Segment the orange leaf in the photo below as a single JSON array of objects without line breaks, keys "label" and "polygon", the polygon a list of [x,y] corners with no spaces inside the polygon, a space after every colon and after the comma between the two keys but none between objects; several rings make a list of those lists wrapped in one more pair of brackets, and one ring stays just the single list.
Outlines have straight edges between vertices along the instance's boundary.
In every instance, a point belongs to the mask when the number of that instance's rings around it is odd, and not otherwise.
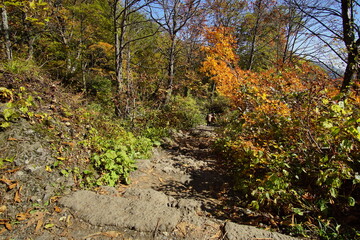
[{"label": "orange leaf", "polygon": [[2,213],[6,211],[7,209],[8,208],[4,205],[0,206],[0,213]]},{"label": "orange leaf", "polygon": [[14,181],[4,178],[2,178],[1,177],[0,182],[2,182],[8,185],[11,185]]},{"label": "orange leaf", "polygon": [[12,225],[8,222],[6,222],[5,225],[6,229],[10,231],[12,230]]},{"label": "orange leaf", "polygon": [[9,137],[7,140],[10,141],[19,141],[19,139]]},{"label": "orange leaf", "polygon": [[13,173],[18,171],[22,168],[15,168],[17,169],[13,169],[5,171],[7,173]]},{"label": "orange leaf", "polygon": [[21,203],[21,196],[20,192],[22,189],[22,187],[21,187],[15,192],[14,201],[19,203],[20,201]]},{"label": "orange leaf", "polygon": [[54,196],[50,198],[50,201],[51,203],[59,201],[57,200],[60,199],[60,196]]},{"label": "orange leaf", "polygon": [[35,233],[38,233],[41,228],[43,224],[43,218],[44,220],[43,215],[40,215],[38,220],[37,223],[35,230]]},{"label": "orange leaf", "polygon": [[54,208],[55,212],[60,213],[62,210],[60,207],[56,206]]},{"label": "orange leaf", "polygon": [[6,223],[7,221],[8,223],[9,219],[0,219],[0,225],[5,225]]},{"label": "orange leaf", "polygon": [[14,183],[8,186],[9,189],[14,189],[17,185],[17,183]]},{"label": "orange leaf", "polygon": [[31,215],[28,213],[20,213],[16,215],[16,219],[19,221],[23,221],[29,218],[30,218]]},{"label": "orange leaf", "polygon": [[66,146],[74,147],[75,145],[75,143],[71,142],[62,142],[63,145],[68,145]]},{"label": "orange leaf", "polygon": [[1,230],[0,228],[0,234],[2,234],[8,230],[6,228],[2,228]]}]

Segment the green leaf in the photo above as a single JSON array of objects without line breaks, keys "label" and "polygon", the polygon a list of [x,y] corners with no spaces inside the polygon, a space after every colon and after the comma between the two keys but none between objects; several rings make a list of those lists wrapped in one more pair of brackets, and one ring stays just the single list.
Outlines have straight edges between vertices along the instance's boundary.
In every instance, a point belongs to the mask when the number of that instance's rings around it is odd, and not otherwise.
[{"label": "green leaf", "polygon": [[2,128],[6,128],[11,126],[12,125],[8,122],[4,122],[0,124],[1,129]]},{"label": "green leaf", "polygon": [[11,108],[6,108],[5,110],[4,108],[3,114],[4,118],[6,121],[10,120],[10,119],[15,113],[15,111]]},{"label": "green leaf", "polygon": [[353,197],[349,197],[348,200],[349,207],[350,206],[355,206],[356,201],[355,200]]},{"label": "green leaf", "polygon": [[298,215],[303,216],[304,212],[303,213],[302,209],[298,208],[293,208],[293,212]]},{"label": "green leaf", "polygon": [[357,184],[360,183],[360,174],[357,172],[355,172],[354,179],[353,180],[353,184]]},{"label": "green leaf", "polygon": [[112,160],[116,158],[117,158],[117,153],[113,150],[108,150],[107,152],[106,150],[105,156],[110,159]]},{"label": "green leaf", "polygon": [[329,191],[331,196],[335,198],[337,197],[337,190],[334,188],[330,188],[330,190]]},{"label": "green leaf", "polygon": [[324,127],[328,129],[329,129],[333,127],[333,125],[329,120],[325,120],[327,121],[323,122],[323,127]]},{"label": "green leaf", "polygon": [[318,204],[321,212],[323,212],[327,210],[328,208],[327,203],[328,202],[322,199],[320,200],[319,200]]},{"label": "green leaf", "polygon": [[55,225],[51,223],[47,224],[43,227],[46,229],[48,229],[54,227]]}]

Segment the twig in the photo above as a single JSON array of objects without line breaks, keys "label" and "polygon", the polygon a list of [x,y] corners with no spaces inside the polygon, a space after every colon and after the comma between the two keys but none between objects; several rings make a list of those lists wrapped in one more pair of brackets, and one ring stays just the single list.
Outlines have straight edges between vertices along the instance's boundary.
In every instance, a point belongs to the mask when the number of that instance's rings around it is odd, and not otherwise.
[{"label": "twig", "polygon": [[158,219],[153,235],[153,239],[155,239],[158,231],[159,227],[160,218],[158,218]]}]

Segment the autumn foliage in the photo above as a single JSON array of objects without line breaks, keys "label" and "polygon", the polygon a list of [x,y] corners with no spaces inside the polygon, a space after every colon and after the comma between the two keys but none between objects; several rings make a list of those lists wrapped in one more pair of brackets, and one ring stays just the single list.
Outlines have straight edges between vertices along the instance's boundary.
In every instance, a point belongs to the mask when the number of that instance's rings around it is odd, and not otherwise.
[{"label": "autumn foliage", "polygon": [[231,99],[233,110],[224,120],[223,137],[217,144],[223,155],[227,158],[235,177],[236,187],[244,197],[248,207],[277,214],[281,213],[283,217],[275,225],[288,223],[293,228],[296,222],[306,222],[307,226],[312,226],[323,217],[348,214],[358,200],[360,177],[358,172],[360,155],[359,156],[360,126],[359,99],[351,92],[344,101],[344,96],[338,96],[337,81],[332,79],[319,67],[299,58],[290,65],[277,64],[261,72],[256,72],[240,69],[235,51],[235,39],[231,34],[231,29],[221,27],[207,30],[206,35],[209,44],[204,49],[207,54],[202,69],[216,84],[219,93]]}]

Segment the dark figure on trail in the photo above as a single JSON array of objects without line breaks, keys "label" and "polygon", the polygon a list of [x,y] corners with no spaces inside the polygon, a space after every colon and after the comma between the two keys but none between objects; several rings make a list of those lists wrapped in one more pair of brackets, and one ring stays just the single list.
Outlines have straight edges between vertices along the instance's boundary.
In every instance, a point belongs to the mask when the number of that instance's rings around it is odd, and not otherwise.
[{"label": "dark figure on trail", "polygon": [[211,113],[207,115],[206,118],[207,124],[208,126],[214,123],[216,118],[215,119],[215,114],[213,113]]}]

